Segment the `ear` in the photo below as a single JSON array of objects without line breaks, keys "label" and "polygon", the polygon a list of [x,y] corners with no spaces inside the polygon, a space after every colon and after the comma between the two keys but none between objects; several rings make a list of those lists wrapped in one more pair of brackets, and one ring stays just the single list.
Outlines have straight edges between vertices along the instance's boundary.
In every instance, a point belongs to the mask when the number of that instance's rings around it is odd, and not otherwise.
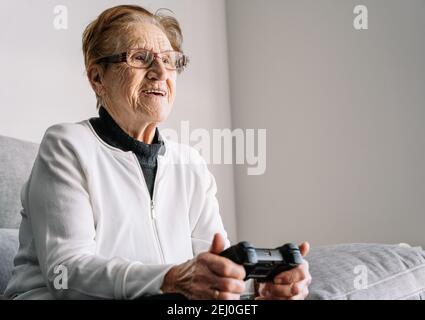
[{"label": "ear", "polygon": [[93,89],[98,96],[102,96],[105,92],[105,88],[103,83],[104,71],[99,65],[92,65],[88,70],[87,74],[88,76],[89,81]]}]

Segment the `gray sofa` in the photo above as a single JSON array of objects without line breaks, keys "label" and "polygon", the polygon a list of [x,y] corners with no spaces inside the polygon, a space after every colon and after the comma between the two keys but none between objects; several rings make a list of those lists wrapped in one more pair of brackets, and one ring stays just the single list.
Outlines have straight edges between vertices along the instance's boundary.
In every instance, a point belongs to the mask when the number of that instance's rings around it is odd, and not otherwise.
[{"label": "gray sofa", "polygon": [[[425,254],[421,247],[414,248],[392,244],[360,244],[343,244],[331,246],[313,247],[308,257],[311,273],[313,278],[308,299],[425,299]],[[0,295],[2,294],[12,273],[13,260],[18,248],[18,232],[21,206],[20,199],[21,187],[29,176],[38,148],[37,144],[6,137],[0,135]]]},{"label": "gray sofa", "polygon": [[3,292],[11,275],[13,260],[18,248],[18,230],[21,218],[20,213],[21,208],[20,195],[21,187],[29,176],[38,148],[38,144],[23,141],[16,139],[0,136],[0,296]]}]

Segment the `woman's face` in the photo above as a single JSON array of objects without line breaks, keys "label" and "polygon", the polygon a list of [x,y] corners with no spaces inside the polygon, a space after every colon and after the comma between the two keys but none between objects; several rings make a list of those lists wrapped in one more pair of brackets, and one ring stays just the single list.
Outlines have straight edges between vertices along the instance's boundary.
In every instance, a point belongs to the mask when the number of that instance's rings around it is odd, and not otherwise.
[{"label": "woman's face", "polygon": [[[175,96],[176,88],[176,71],[167,70],[160,59],[155,59],[151,66],[147,69],[138,69],[130,67],[126,63],[114,64],[109,65],[104,74],[102,82],[104,88],[103,101],[111,110],[121,118],[131,121],[140,121],[160,123],[167,119],[171,111]],[[131,48],[143,48],[157,53],[173,49],[167,37],[161,29],[153,24],[145,23],[138,23],[130,26],[125,34],[121,35],[118,42],[119,52],[124,52]],[[162,91],[162,95],[160,94],[147,93],[146,91],[154,89]]]}]

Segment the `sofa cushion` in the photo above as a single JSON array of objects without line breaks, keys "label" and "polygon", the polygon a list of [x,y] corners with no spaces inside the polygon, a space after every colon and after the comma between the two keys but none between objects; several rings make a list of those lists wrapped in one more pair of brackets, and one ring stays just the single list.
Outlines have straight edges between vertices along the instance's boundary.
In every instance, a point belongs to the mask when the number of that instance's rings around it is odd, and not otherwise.
[{"label": "sofa cushion", "polygon": [[13,261],[14,257],[17,252],[18,248],[18,229],[0,229],[0,295],[3,293],[12,274],[13,265]]},{"label": "sofa cushion", "polygon": [[425,252],[419,247],[415,248],[397,245],[373,244],[342,244],[313,248],[307,258],[310,266],[310,272],[313,278],[308,299],[353,300],[365,300],[373,299],[386,300],[409,299],[425,299]]},{"label": "sofa cushion", "polygon": [[20,212],[21,208],[20,195],[21,188],[28,178],[34,162],[38,148],[38,144],[7,137],[0,136],[0,228],[18,228],[20,221]]}]

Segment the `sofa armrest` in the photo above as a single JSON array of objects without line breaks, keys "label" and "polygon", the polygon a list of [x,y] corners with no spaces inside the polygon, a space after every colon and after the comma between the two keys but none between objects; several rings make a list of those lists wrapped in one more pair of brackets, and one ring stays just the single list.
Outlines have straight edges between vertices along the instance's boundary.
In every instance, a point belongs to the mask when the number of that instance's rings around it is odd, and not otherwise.
[{"label": "sofa armrest", "polygon": [[310,288],[308,299],[354,300],[374,300],[421,299],[425,298],[425,252],[419,247],[415,248],[397,245],[375,244],[343,244],[313,248],[307,258],[309,262],[311,275],[313,279]]},{"label": "sofa armrest", "polygon": [[13,260],[17,252],[18,248],[18,229],[0,229],[0,295],[3,295],[8,282],[12,274],[13,266]]}]

